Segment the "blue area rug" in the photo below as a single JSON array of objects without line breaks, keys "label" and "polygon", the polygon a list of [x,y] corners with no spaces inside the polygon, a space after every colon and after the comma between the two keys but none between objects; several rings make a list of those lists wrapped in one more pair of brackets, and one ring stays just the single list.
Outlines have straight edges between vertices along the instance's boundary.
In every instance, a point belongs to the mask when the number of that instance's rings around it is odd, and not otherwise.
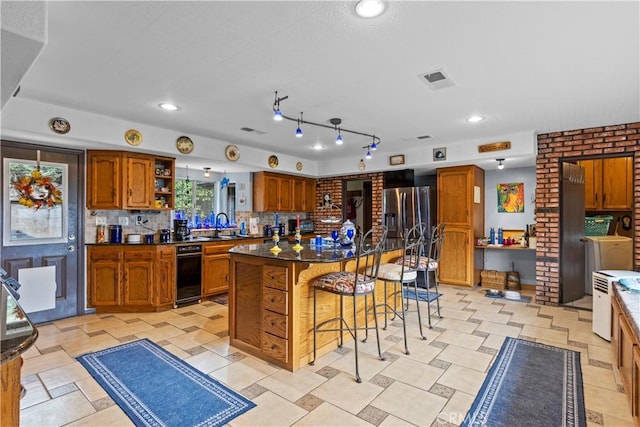
[{"label": "blue area rug", "polygon": [[579,352],[564,349],[539,343],[507,337],[503,345],[462,425],[463,426],[489,426],[493,427],[508,426],[538,426],[542,427],[555,426],[586,426],[586,417]]},{"label": "blue area rug", "polygon": [[77,357],[79,361],[137,426],[221,426],[257,405],[211,378],[147,339],[143,339]]},{"label": "blue area rug", "polygon": [[[433,301],[441,296],[441,294],[434,292],[429,292],[428,297],[426,290],[418,289],[418,299],[419,299],[425,302],[429,302]],[[415,299],[415,291],[412,289],[403,289],[403,298]]]}]

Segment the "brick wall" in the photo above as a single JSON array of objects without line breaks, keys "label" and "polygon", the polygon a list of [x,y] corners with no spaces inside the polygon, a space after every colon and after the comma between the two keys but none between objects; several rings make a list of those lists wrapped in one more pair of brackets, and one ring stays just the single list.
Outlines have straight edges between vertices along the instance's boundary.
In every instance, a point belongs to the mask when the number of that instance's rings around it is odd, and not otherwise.
[{"label": "brick wall", "polygon": [[560,161],[578,158],[612,156],[628,153],[634,156],[634,269],[640,271],[640,122],[541,134],[537,136],[538,152],[536,163],[536,218],[537,240],[536,267],[536,303],[546,305],[559,305],[560,262],[559,256],[560,224],[559,220],[560,202]]},{"label": "brick wall", "polygon": [[[369,173],[365,174],[348,175],[336,177],[321,178],[317,180],[316,193],[316,212],[310,215],[315,224],[315,229],[318,234],[328,235],[332,229],[336,227],[336,224],[325,224],[320,221],[322,218],[326,218],[332,215],[342,218],[343,194],[343,185],[346,180],[366,180],[370,179],[372,183],[372,225],[377,225],[382,224],[382,203],[383,173]],[[339,207],[331,212],[329,208],[323,207],[323,194],[327,192],[331,194],[333,204]],[[362,230],[363,233],[368,230]]]}]

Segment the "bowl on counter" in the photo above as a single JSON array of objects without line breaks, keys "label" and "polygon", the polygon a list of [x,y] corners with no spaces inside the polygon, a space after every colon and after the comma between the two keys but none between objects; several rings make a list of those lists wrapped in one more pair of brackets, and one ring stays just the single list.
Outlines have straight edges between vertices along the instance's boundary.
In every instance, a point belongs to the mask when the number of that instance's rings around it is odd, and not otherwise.
[{"label": "bowl on counter", "polygon": [[139,234],[128,234],[127,237],[127,243],[130,244],[140,244],[141,242],[141,235]]}]

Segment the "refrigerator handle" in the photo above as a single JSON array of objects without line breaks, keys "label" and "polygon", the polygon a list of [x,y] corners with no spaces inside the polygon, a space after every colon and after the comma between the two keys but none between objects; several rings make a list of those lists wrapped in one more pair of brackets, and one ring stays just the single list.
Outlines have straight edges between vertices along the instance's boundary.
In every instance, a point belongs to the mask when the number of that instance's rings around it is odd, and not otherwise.
[{"label": "refrigerator handle", "polygon": [[407,202],[406,197],[407,199],[407,195],[406,193],[402,193],[402,216],[401,221],[402,221],[401,225],[401,229],[402,237],[404,237],[404,234],[407,223]]}]

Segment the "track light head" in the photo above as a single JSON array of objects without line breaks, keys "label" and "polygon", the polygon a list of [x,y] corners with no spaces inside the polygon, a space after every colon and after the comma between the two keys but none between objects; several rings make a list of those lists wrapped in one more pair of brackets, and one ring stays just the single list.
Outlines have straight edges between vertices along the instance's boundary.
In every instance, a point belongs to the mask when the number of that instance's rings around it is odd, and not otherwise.
[{"label": "track light head", "polygon": [[503,158],[499,158],[501,159],[496,159],[496,160],[498,163],[498,169],[500,170],[504,169],[504,165],[503,163],[505,159]]},{"label": "track light head", "polygon": [[338,130],[338,136],[336,137],[336,141],[335,141],[337,145],[342,145],[344,141],[343,142],[343,137],[341,135],[341,131],[339,127]]},{"label": "track light head", "polygon": [[366,159],[371,159],[372,157],[370,150],[370,146],[367,146],[367,152],[365,156]]},{"label": "track light head", "polygon": [[204,176],[205,178],[209,178],[210,176],[210,172],[211,168],[207,167],[205,167],[204,170]]}]

